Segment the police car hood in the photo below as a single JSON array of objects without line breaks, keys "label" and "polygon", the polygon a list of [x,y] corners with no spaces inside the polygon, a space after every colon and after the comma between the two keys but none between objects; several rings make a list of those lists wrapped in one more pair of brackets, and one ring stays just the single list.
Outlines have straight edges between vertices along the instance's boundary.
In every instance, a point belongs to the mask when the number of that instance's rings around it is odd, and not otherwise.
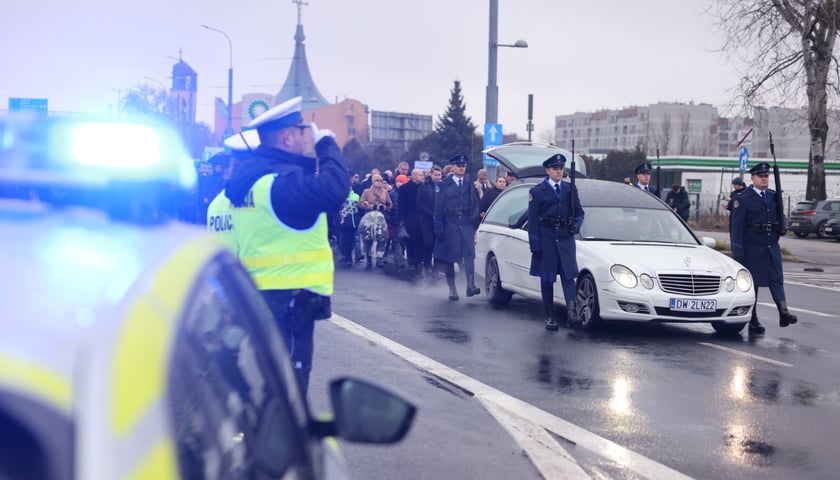
[{"label": "police car hood", "polygon": [[4,273],[0,282],[0,304],[4,305],[0,320],[0,365],[5,369],[17,364],[25,371],[44,371],[56,378],[64,378],[69,384],[86,370],[82,360],[95,348],[112,345],[128,308],[126,298],[143,289],[161,263],[167,260],[191,238],[204,233],[201,229],[178,224],[141,228],[111,222],[98,212],[39,211],[30,207],[4,209],[0,204],[0,235],[4,240],[4,248],[0,249],[0,260]]}]

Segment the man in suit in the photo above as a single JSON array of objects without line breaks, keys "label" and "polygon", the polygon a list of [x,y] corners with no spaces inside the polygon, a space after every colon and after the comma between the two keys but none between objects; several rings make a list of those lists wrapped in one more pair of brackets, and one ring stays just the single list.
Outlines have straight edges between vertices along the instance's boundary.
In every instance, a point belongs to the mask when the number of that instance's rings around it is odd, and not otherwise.
[{"label": "man in suit", "polygon": [[749,170],[753,183],[732,201],[731,232],[732,256],[749,270],[752,276],[756,293],[756,304],[753,308],[749,329],[750,334],[763,334],[765,330],[758,319],[756,310],[759,286],[769,287],[773,299],[779,313],[779,323],[782,328],[797,323],[798,319],[788,311],[783,283],[782,257],[779,242],[780,235],[786,233],[785,219],[779,217],[775,207],[775,198],[776,192],[768,188],[770,168],[769,162],[761,162]]},{"label": "man in suit", "polygon": [[650,163],[646,162],[643,162],[636,167],[634,171],[636,178],[636,182],[634,185],[659,198],[659,193],[658,189],[650,184],[652,168]]},{"label": "man in suit", "polygon": [[435,200],[434,229],[436,238],[434,249],[435,265],[440,264],[444,272],[449,289],[449,299],[455,301],[459,299],[454,277],[454,263],[459,263],[467,279],[466,295],[470,297],[480,293],[474,282],[475,231],[480,221],[478,196],[470,180],[465,174],[468,159],[466,155],[457,155],[449,161],[453,167],[452,175],[441,181]]},{"label": "man in suit", "polygon": [[528,217],[528,228],[529,244],[532,255],[529,274],[540,277],[541,295],[547,318],[545,328],[549,330],[557,330],[559,326],[553,316],[554,298],[554,283],[559,273],[567,309],[567,322],[570,327],[578,322],[575,300],[576,290],[575,277],[579,274],[576,259],[575,238],[584,220],[584,213],[576,188],[562,181],[566,159],[563,154],[556,154],[542,162],[547,174],[546,180],[531,188],[529,194]]}]

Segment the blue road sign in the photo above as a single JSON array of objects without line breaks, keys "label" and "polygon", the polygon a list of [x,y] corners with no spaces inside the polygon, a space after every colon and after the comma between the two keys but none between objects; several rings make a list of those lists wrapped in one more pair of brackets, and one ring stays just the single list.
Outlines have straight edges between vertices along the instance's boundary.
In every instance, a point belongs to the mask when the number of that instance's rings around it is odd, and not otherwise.
[{"label": "blue road sign", "polygon": [[[484,150],[497,146],[502,145],[502,124],[484,124]],[[483,163],[485,166],[492,167],[498,166],[498,160],[491,158],[484,154],[483,159]]]},{"label": "blue road sign", "polygon": [[29,111],[36,112],[40,115],[46,115],[48,111],[48,99],[26,98],[14,98],[10,97],[8,100],[8,111]]},{"label": "blue road sign", "polygon": [[747,166],[749,158],[748,150],[747,147],[742,147],[739,157],[739,163],[740,171],[742,174],[747,171]]}]

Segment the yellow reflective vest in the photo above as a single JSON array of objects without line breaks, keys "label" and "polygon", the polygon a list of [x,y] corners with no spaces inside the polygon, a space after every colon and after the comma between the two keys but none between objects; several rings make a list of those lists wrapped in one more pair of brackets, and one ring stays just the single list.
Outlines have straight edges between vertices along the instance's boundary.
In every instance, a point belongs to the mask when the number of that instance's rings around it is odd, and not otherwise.
[{"label": "yellow reflective vest", "polygon": [[[321,213],[313,225],[305,230],[294,229],[282,223],[274,214],[270,194],[275,175],[270,174],[262,177],[254,183],[245,200],[245,205],[237,208],[222,194],[224,202],[216,206],[217,197],[208,210],[208,229],[221,234],[225,242],[234,250],[261,290],[280,290],[307,289],[322,295],[331,295],[333,291],[334,263],[333,254],[328,238],[327,214]],[[231,213],[229,222],[226,208]]]}]

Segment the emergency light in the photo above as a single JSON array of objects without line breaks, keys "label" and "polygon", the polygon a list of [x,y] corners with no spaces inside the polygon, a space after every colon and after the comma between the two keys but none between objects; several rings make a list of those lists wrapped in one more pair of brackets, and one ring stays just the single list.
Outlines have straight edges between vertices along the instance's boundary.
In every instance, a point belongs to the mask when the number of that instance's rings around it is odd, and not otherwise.
[{"label": "emergency light", "polygon": [[13,115],[0,120],[0,184],[3,188],[0,195],[27,198],[35,196],[42,201],[54,204],[79,204],[108,211],[113,217],[127,220],[149,222],[170,216],[177,203],[193,190],[197,176],[193,161],[188,154],[175,128],[161,122],[20,116]]}]

